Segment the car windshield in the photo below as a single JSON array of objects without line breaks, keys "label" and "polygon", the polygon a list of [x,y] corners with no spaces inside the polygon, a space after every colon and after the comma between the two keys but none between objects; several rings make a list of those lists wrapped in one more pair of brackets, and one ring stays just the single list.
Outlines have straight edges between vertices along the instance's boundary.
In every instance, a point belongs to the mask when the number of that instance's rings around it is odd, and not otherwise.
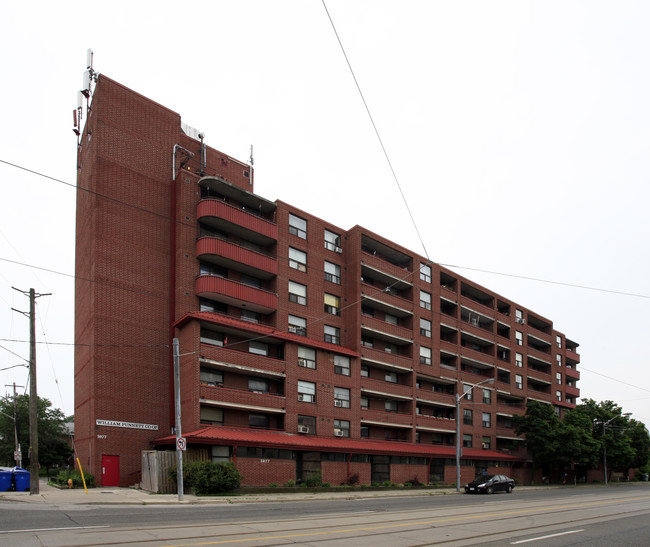
[{"label": "car windshield", "polygon": [[495,475],[486,475],[482,474],[476,476],[475,481],[480,482],[485,482],[490,480],[495,477],[493,476]]}]

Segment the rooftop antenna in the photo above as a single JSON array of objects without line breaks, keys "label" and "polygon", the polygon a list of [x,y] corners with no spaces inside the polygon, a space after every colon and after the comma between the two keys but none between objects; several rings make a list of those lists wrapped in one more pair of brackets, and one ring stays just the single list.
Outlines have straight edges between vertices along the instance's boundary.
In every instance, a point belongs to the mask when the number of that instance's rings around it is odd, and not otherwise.
[{"label": "rooftop antenna", "polygon": [[253,150],[253,146],[251,143],[250,148],[250,160],[249,162],[250,166],[253,166],[254,164]]},{"label": "rooftop antenna", "polygon": [[93,53],[92,49],[87,49],[87,68],[83,75],[83,86],[78,95],[77,107],[73,112],[73,123],[74,121],[73,131],[77,136],[78,142],[78,146],[80,137],[82,131],[83,105],[84,97],[86,100],[86,114],[90,109],[90,99],[92,95],[92,87],[97,81],[98,73],[93,68]]}]

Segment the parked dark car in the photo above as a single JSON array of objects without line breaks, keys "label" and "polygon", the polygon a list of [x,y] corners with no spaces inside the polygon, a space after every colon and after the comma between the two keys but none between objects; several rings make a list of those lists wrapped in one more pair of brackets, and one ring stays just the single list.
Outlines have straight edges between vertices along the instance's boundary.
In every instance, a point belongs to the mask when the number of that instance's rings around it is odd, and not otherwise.
[{"label": "parked dark car", "polygon": [[515,481],[512,479],[504,475],[481,475],[465,486],[465,493],[482,493],[491,494],[495,492],[503,491],[509,493],[515,488]]}]

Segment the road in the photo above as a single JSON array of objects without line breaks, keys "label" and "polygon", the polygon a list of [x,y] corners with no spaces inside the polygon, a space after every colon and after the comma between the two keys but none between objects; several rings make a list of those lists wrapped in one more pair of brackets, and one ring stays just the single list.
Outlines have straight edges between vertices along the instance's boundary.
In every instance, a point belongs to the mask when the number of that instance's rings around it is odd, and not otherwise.
[{"label": "road", "polygon": [[164,506],[117,506],[0,504],[0,545],[38,546],[42,547],[108,545],[158,547],[162,546],[235,545],[316,545],[320,547],[353,543],[357,546],[476,545],[650,545],[650,490],[647,485],[628,485],[621,487],[538,490],[483,496],[460,495],[393,498],[353,499],[348,500],[220,505]]}]

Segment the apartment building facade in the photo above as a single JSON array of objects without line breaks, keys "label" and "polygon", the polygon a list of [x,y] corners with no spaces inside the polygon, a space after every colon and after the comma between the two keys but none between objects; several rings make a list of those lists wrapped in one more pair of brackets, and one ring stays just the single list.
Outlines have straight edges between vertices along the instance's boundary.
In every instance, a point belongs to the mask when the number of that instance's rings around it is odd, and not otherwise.
[{"label": "apartment building facade", "polygon": [[[530,473],[521,439],[514,434],[512,415],[524,413],[528,398],[554,405],[559,413],[576,405],[579,378],[577,344],[554,329],[552,321],[362,227],[343,229],[280,200],[272,201],[255,194],[252,167],[203,144],[202,135],[183,124],[179,115],[100,75],[78,150],[75,412],[76,446],[81,462],[104,485],[138,483],[143,449],[175,449],[171,339],[179,339],[182,431],[191,454],[216,461],[233,461],[243,473],[245,485],[282,484],[320,474],[324,482],[455,482],[456,420],[460,420],[463,482],[480,470],[505,472],[526,482]],[[458,417],[456,395],[462,395]]]}]

